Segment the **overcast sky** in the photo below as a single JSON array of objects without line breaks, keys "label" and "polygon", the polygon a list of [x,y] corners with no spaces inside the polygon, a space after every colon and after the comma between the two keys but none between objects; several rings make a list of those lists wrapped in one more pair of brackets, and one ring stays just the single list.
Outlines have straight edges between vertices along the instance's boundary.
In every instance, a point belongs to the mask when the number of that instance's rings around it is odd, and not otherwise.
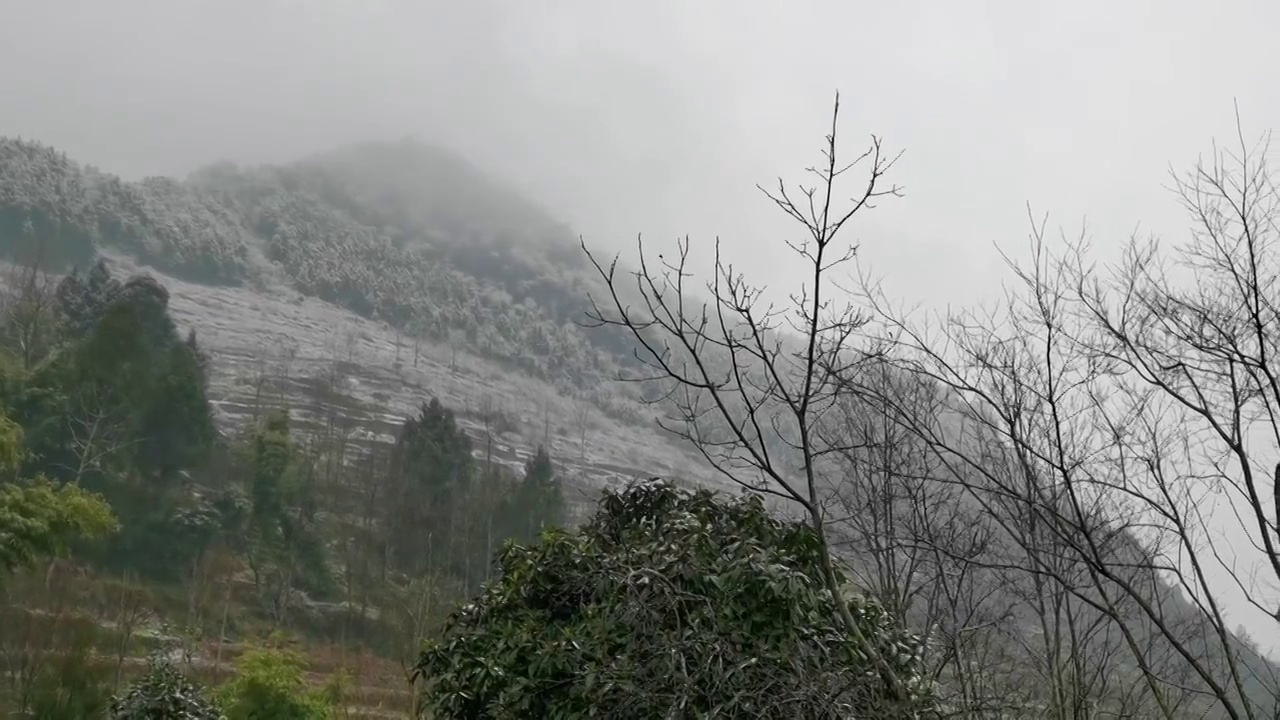
[{"label": "overcast sky", "polygon": [[683,0],[507,0],[0,0],[0,133],[42,140],[77,159],[129,177],[187,172],[210,161],[278,162],[353,141],[413,136],[451,146],[522,187],[598,246],[617,247],[641,233],[657,244],[687,233],[703,252],[718,233],[744,270],[781,288],[790,277],[780,239],[788,226],[753,187],[781,175],[795,179],[817,156],[835,90],[843,92],[843,138],[851,149],[873,132],[906,153],[895,177],[907,191],[855,228],[866,262],[895,295],[929,304],[966,304],[996,288],[1004,276],[994,245],[1017,249],[1027,235],[1026,203],[1076,232],[1085,218],[1104,251],[1138,228],[1180,240],[1184,219],[1164,186],[1170,164],[1185,168],[1216,139],[1232,139],[1236,98],[1250,138],[1280,118],[1273,45],[1280,3],[1174,0],[927,2]]},{"label": "overcast sky", "polygon": [[1107,0],[1048,2],[795,2],[737,1],[461,0],[0,0],[0,133],[41,139],[77,158],[127,176],[183,173],[217,158],[249,162],[286,160],[346,142],[411,135],[452,146],[524,187],[595,244],[616,245],[642,232],[655,243],[687,233],[704,245],[719,234],[745,269],[780,279],[784,221],[753,187],[780,174],[793,179],[816,158],[835,89],[844,93],[842,132],[851,150],[873,131],[906,153],[896,178],[908,191],[857,228],[865,262],[899,295],[928,303],[963,302],[998,283],[1000,265],[994,243],[1017,248],[1027,234],[1026,202],[1076,231],[1086,216],[1099,244],[1128,235],[1135,227],[1175,234],[1183,221],[1163,185],[1169,164],[1184,166],[1233,128],[1232,100],[1238,97],[1249,134],[1261,133],[1280,112],[1280,84],[1274,82],[1270,47],[1280,3]]}]

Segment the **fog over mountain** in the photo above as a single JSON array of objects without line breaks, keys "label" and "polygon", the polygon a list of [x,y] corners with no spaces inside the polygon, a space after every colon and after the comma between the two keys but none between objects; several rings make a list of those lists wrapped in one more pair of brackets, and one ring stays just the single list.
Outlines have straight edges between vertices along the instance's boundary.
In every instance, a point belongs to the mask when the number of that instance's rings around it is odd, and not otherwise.
[{"label": "fog over mountain", "polygon": [[845,94],[843,130],[850,143],[873,131],[906,152],[899,174],[909,199],[886,206],[865,231],[864,259],[902,295],[934,304],[957,303],[992,289],[1001,266],[992,245],[1019,246],[1026,232],[1026,202],[1076,233],[1084,217],[1100,243],[1135,230],[1175,234],[1183,221],[1162,185],[1168,165],[1192,162],[1212,138],[1231,135],[1233,98],[1238,98],[1247,132],[1261,132],[1280,106],[1280,92],[1268,81],[1265,34],[1280,10],[1266,2],[1023,3],[1011,0],[970,4],[660,2],[622,5],[569,0],[533,3],[345,0],[185,3],[137,0],[30,3],[6,2],[0,47],[5,87],[0,133],[33,137],[130,178],[148,174],[180,175],[210,161],[280,162],[349,142],[414,136],[448,144],[516,182],[594,242],[626,247],[642,231],[655,243],[688,233],[702,246],[719,234],[749,271],[790,266],[774,239],[786,226],[753,188],[780,175],[792,178],[814,159],[836,88]]},{"label": "fog over mountain", "polygon": [[[862,271],[879,278],[892,300],[938,312],[994,301],[1010,279],[1003,256],[1025,258],[1027,232],[1047,214],[1050,236],[1089,237],[1099,259],[1114,259],[1129,236],[1159,236],[1174,245],[1188,239],[1187,214],[1168,187],[1170,170],[1184,171],[1212,149],[1252,141],[1280,119],[1280,92],[1268,62],[1280,5],[1259,0],[1030,3],[1024,1],[855,3],[832,0],[793,3],[657,0],[645,3],[364,0],[243,0],[176,2],[157,0],[0,0],[0,168],[39,187],[45,176],[13,170],[27,153],[90,188],[114,188],[94,211],[135,222],[110,249],[168,275],[182,291],[170,306],[182,322],[223,324],[205,305],[244,309],[286,301],[253,295],[266,280],[333,305],[305,322],[360,324],[379,363],[377,393],[394,396],[402,365],[402,334],[420,328],[442,344],[461,331],[483,370],[439,394],[469,404],[513,366],[550,394],[589,383],[601,423],[625,438],[637,396],[597,389],[629,353],[574,326],[577,293],[595,281],[580,257],[566,254],[578,234],[591,249],[632,259],[637,235],[656,252],[672,253],[676,237],[689,236],[694,267],[705,278],[718,237],[728,260],[781,301],[808,279],[784,243],[799,231],[755,186],[799,181],[817,157],[839,91],[841,146],[853,153],[873,133],[902,158],[890,178],[906,189],[851,225]],[[587,456],[585,430],[575,470],[587,475],[665,457],[666,446],[650,436]],[[1280,650],[1280,628],[1270,613],[1223,591],[1230,615],[1273,659]],[[1230,506],[1212,508],[1243,564],[1262,567]],[[247,418],[247,393],[225,366],[212,372],[220,397]],[[457,361],[452,343],[418,370],[414,348],[415,392]],[[221,351],[247,373],[252,335],[241,327]],[[532,390],[510,402],[527,415],[551,412]],[[517,470],[532,453],[512,443],[506,462]],[[103,222],[88,210],[71,224]],[[82,167],[59,166],[57,152]],[[556,433],[544,416],[543,441]]]}]

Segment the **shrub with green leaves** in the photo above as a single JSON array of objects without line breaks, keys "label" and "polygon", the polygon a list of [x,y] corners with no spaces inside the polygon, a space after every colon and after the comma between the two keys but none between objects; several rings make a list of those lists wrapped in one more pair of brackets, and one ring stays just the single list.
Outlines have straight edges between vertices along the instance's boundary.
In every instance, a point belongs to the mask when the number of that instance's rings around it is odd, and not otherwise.
[{"label": "shrub with green leaves", "polygon": [[198,684],[190,680],[166,658],[158,655],[151,658],[147,673],[132,684],[124,694],[112,699],[110,713],[111,720],[225,720],[217,704],[205,696],[204,689]]},{"label": "shrub with green leaves", "polygon": [[507,544],[499,558],[501,575],[451,618],[441,637],[423,651],[415,674],[423,689],[423,706],[436,717],[464,718],[691,717],[815,718],[916,717],[930,709],[929,689],[919,672],[921,645],[915,637],[894,626],[876,604],[857,598],[851,604],[861,630],[909,691],[907,700],[895,700],[862,646],[846,632],[822,578],[821,542],[809,527],[772,518],[757,495],[728,499],[707,491],[690,492],[653,480],[606,494],[594,519],[577,533],[550,529],[531,548]]},{"label": "shrub with green leaves", "polygon": [[220,688],[219,695],[228,720],[255,720],[259,718],[271,718],[275,720],[327,720],[333,716],[333,702],[328,691],[309,687],[305,678],[305,662],[301,656],[285,650],[251,650],[240,657],[236,663],[236,674],[233,680]]},{"label": "shrub with green leaves", "polygon": [[103,537],[116,530],[117,524],[108,505],[97,495],[73,486],[55,486],[43,479],[27,484],[8,484],[0,489],[0,575],[22,568],[33,566],[37,559],[62,553],[74,541]]},{"label": "shrub with green leaves", "polygon": [[0,412],[0,583],[8,573],[33,566],[39,558],[63,553],[74,541],[104,537],[117,530],[117,522],[111,510],[102,497],[75,486],[57,486],[43,479],[13,482],[25,455],[22,429]]}]

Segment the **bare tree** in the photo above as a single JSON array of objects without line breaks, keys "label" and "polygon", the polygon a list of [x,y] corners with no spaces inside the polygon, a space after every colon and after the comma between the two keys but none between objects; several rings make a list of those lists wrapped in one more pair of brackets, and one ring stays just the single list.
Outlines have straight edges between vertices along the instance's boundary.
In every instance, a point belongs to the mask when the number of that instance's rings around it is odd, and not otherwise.
[{"label": "bare tree", "polygon": [[414,344],[413,347],[413,366],[416,370],[419,365],[419,361],[421,357],[421,351],[422,337],[426,334],[427,330],[424,322],[415,317],[410,327],[410,331],[412,335]]},{"label": "bare tree", "polygon": [[113,400],[108,389],[99,387],[95,392],[83,394],[79,397],[76,411],[65,415],[69,448],[73,452],[74,465],[63,465],[62,469],[70,472],[72,484],[80,484],[89,473],[99,473],[104,472],[115,457],[137,443],[126,438],[125,419]]},{"label": "bare tree", "polygon": [[[965,503],[956,488],[938,480],[947,472],[923,441],[895,418],[898,411],[932,419],[943,411],[937,386],[900,372],[886,363],[868,362],[858,369],[860,382],[877,387],[877,393],[842,394],[837,411],[821,429],[825,444],[839,449],[829,507],[839,512],[828,520],[833,547],[847,560],[854,583],[871,595],[903,625],[922,629],[927,646],[926,667],[940,702],[953,712],[969,718],[1004,717],[1011,712],[1034,714],[1037,710],[1030,687],[1044,685],[1026,672],[1028,654],[1010,638],[1018,638],[1017,623],[1022,604],[1004,575],[982,564],[992,553],[993,528],[978,508]],[[893,408],[878,403],[876,397],[894,397]]]},{"label": "bare tree", "polygon": [[1230,718],[1273,717],[1278,689],[1271,666],[1229,630],[1228,605],[1241,599],[1271,614],[1280,573],[1276,514],[1279,510],[1280,395],[1277,228],[1280,195],[1266,167],[1267,144],[1250,146],[1239,133],[1237,151],[1219,150],[1186,175],[1173,175],[1173,188],[1194,222],[1189,242],[1170,248],[1154,240],[1131,239],[1120,262],[1099,268],[1085,240],[1067,241],[1061,253],[1051,252],[1041,223],[1034,224],[1029,262],[1008,261],[1018,282],[996,312],[951,314],[934,331],[895,314],[874,287],[867,288],[898,366],[949,390],[950,416],[924,423],[901,412],[897,417],[928,443],[948,474],[998,525],[1018,554],[1009,568],[1052,588],[1045,597],[1068,597],[1074,619],[1095,618],[1097,631],[1127,657],[1142,683],[1149,710],[1169,718],[1211,712]]},{"label": "bare tree", "polygon": [[574,405],[574,418],[579,437],[579,463],[585,463],[586,457],[588,433],[591,428],[591,404],[585,399],[579,398]]},{"label": "bare tree", "polygon": [[360,349],[361,333],[357,325],[349,324],[344,328],[343,339],[343,348],[345,352],[345,362],[349,365],[355,364]]},{"label": "bare tree", "polygon": [[0,337],[14,352],[24,369],[31,369],[49,353],[55,342],[56,320],[55,313],[57,279],[44,268],[44,245],[38,244],[27,262],[7,266],[0,278]]},{"label": "bare tree", "polygon": [[551,414],[552,396],[549,392],[543,394],[540,400],[541,419],[542,429],[541,445],[549,451],[552,449],[551,442]]},{"label": "bare tree", "polygon": [[[607,312],[592,298],[591,325],[624,328],[639,346],[636,357],[645,372],[625,379],[662,383],[660,427],[690,442],[724,477],[748,490],[789,501],[800,508],[822,544],[825,580],[836,602],[839,619],[856,642],[865,640],[845,597],[831,548],[819,466],[838,449],[824,445],[818,429],[835,402],[837,386],[827,368],[838,363],[862,318],[852,306],[835,301],[830,277],[832,270],[855,257],[856,246],[840,240],[843,227],[882,197],[900,195],[900,188],[882,183],[898,157],[884,154],[880,139],[873,136],[869,148],[848,164],[838,154],[836,126],[840,112],[837,96],[820,166],[810,168],[818,183],[790,191],[781,180],[773,193],[760,188],[775,205],[804,228],[804,240],[787,243],[804,262],[810,279],[800,293],[792,296],[789,314],[762,301],[762,289],[751,285],[721,258],[718,241],[713,279],[705,286],[711,300],[699,302],[687,268],[688,242],[681,243],[676,261],[646,258],[642,242],[633,287],[617,274],[617,257],[606,267],[583,248],[608,287]],[[889,692],[900,698],[906,687],[871,643],[866,644]],[[855,169],[866,169],[865,181],[847,206],[839,207],[841,181]],[[801,337],[797,348],[782,337],[787,325]]]},{"label": "bare tree", "polygon": [[253,411],[251,416],[252,422],[256,424],[264,414],[265,407],[263,394],[271,379],[271,373],[268,367],[266,343],[259,341],[254,356],[252,375],[244,378],[244,382],[253,386],[253,395],[251,406]]},{"label": "bare tree", "polygon": [[466,342],[466,335],[461,329],[455,328],[450,328],[446,335],[448,342],[450,353],[450,358],[449,367],[451,375],[457,376],[457,351],[459,346]]},{"label": "bare tree", "polygon": [[125,660],[128,655],[137,630],[148,622],[152,617],[151,599],[146,589],[138,586],[128,572],[114,589],[118,591],[115,598],[113,620],[115,632],[113,638],[113,646],[115,664],[113,686],[118,691],[120,687]]},{"label": "bare tree", "polygon": [[[830,484],[831,501],[826,504],[840,513],[828,518],[833,547],[848,551],[853,579],[903,624],[913,607],[925,601],[937,588],[932,559],[935,550],[925,541],[946,524],[948,517],[962,511],[933,480],[941,470],[920,441],[896,423],[891,412],[850,393],[839,398],[834,411],[817,430],[825,445],[837,449],[835,468],[838,479]],[[913,411],[929,415],[936,413],[937,394],[928,384],[903,382],[887,367],[867,366],[862,374],[885,386],[881,392],[896,394],[903,406],[914,405]]]},{"label": "bare tree", "polygon": [[493,440],[495,432],[495,420],[496,408],[491,394],[487,392],[482,396],[479,410],[484,428],[485,458],[484,473],[488,476],[492,471],[493,447]]},{"label": "bare tree", "polygon": [[277,347],[279,351],[276,362],[276,382],[278,386],[278,392],[276,400],[280,407],[286,406],[289,386],[293,379],[293,371],[298,364],[300,348],[296,340],[288,337],[279,338]]}]

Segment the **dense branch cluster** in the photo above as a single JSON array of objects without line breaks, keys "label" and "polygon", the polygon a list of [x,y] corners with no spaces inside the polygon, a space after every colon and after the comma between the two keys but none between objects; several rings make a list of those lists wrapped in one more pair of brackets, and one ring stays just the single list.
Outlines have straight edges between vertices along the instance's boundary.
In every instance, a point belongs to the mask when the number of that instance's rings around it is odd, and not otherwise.
[{"label": "dense branch cluster", "polygon": [[[861,591],[876,596],[897,622],[926,629],[928,669],[944,705],[969,717],[1004,717],[1002,713],[1182,717],[1189,713],[1254,718],[1272,713],[1280,687],[1275,668],[1229,628],[1227,607],[1247,600],[1271,615],[1275,600],[1245,566],[1258,562],[1280,581],[1274,471],[1280,386],[1275,377],[1275,188],[1264,166],[1265,147],[1220,154],[1174,184],[1194,224],[1191,242],[1170,252],[1157,242],[1133,242],[1118,265],[1100,270],[1083,242],[1055,254],[1037,226],[1028,263],[1009,261],[1018,282],[995,314],[955,313],[929,325],[901,315],[873,282],[841,288],[831,274],[857,251],[835,235],[878,197],[899,194],[881,183],[892,163],[877,140],[849,167],[837,161],[834,124],[814,186],[789,194],[784,184],[767,197],[801,228],[802,241],[788,243],[810,274],[784,310],[770,304],[717,253],[712,280],[695,290],[684,243],[674,263],[642,257],[630,283],[610,264],[593,263],[611,290],[591,314],[596,324],[628,330],[642,350],[636,356],[647,372],[627,379],[661,386],[659,423],[695,447],[730,480],[796,508],[822,541],[828,567],[847,566]],[[865,162],[865,181],[841,210],[832,208],[845,172]]]}]

